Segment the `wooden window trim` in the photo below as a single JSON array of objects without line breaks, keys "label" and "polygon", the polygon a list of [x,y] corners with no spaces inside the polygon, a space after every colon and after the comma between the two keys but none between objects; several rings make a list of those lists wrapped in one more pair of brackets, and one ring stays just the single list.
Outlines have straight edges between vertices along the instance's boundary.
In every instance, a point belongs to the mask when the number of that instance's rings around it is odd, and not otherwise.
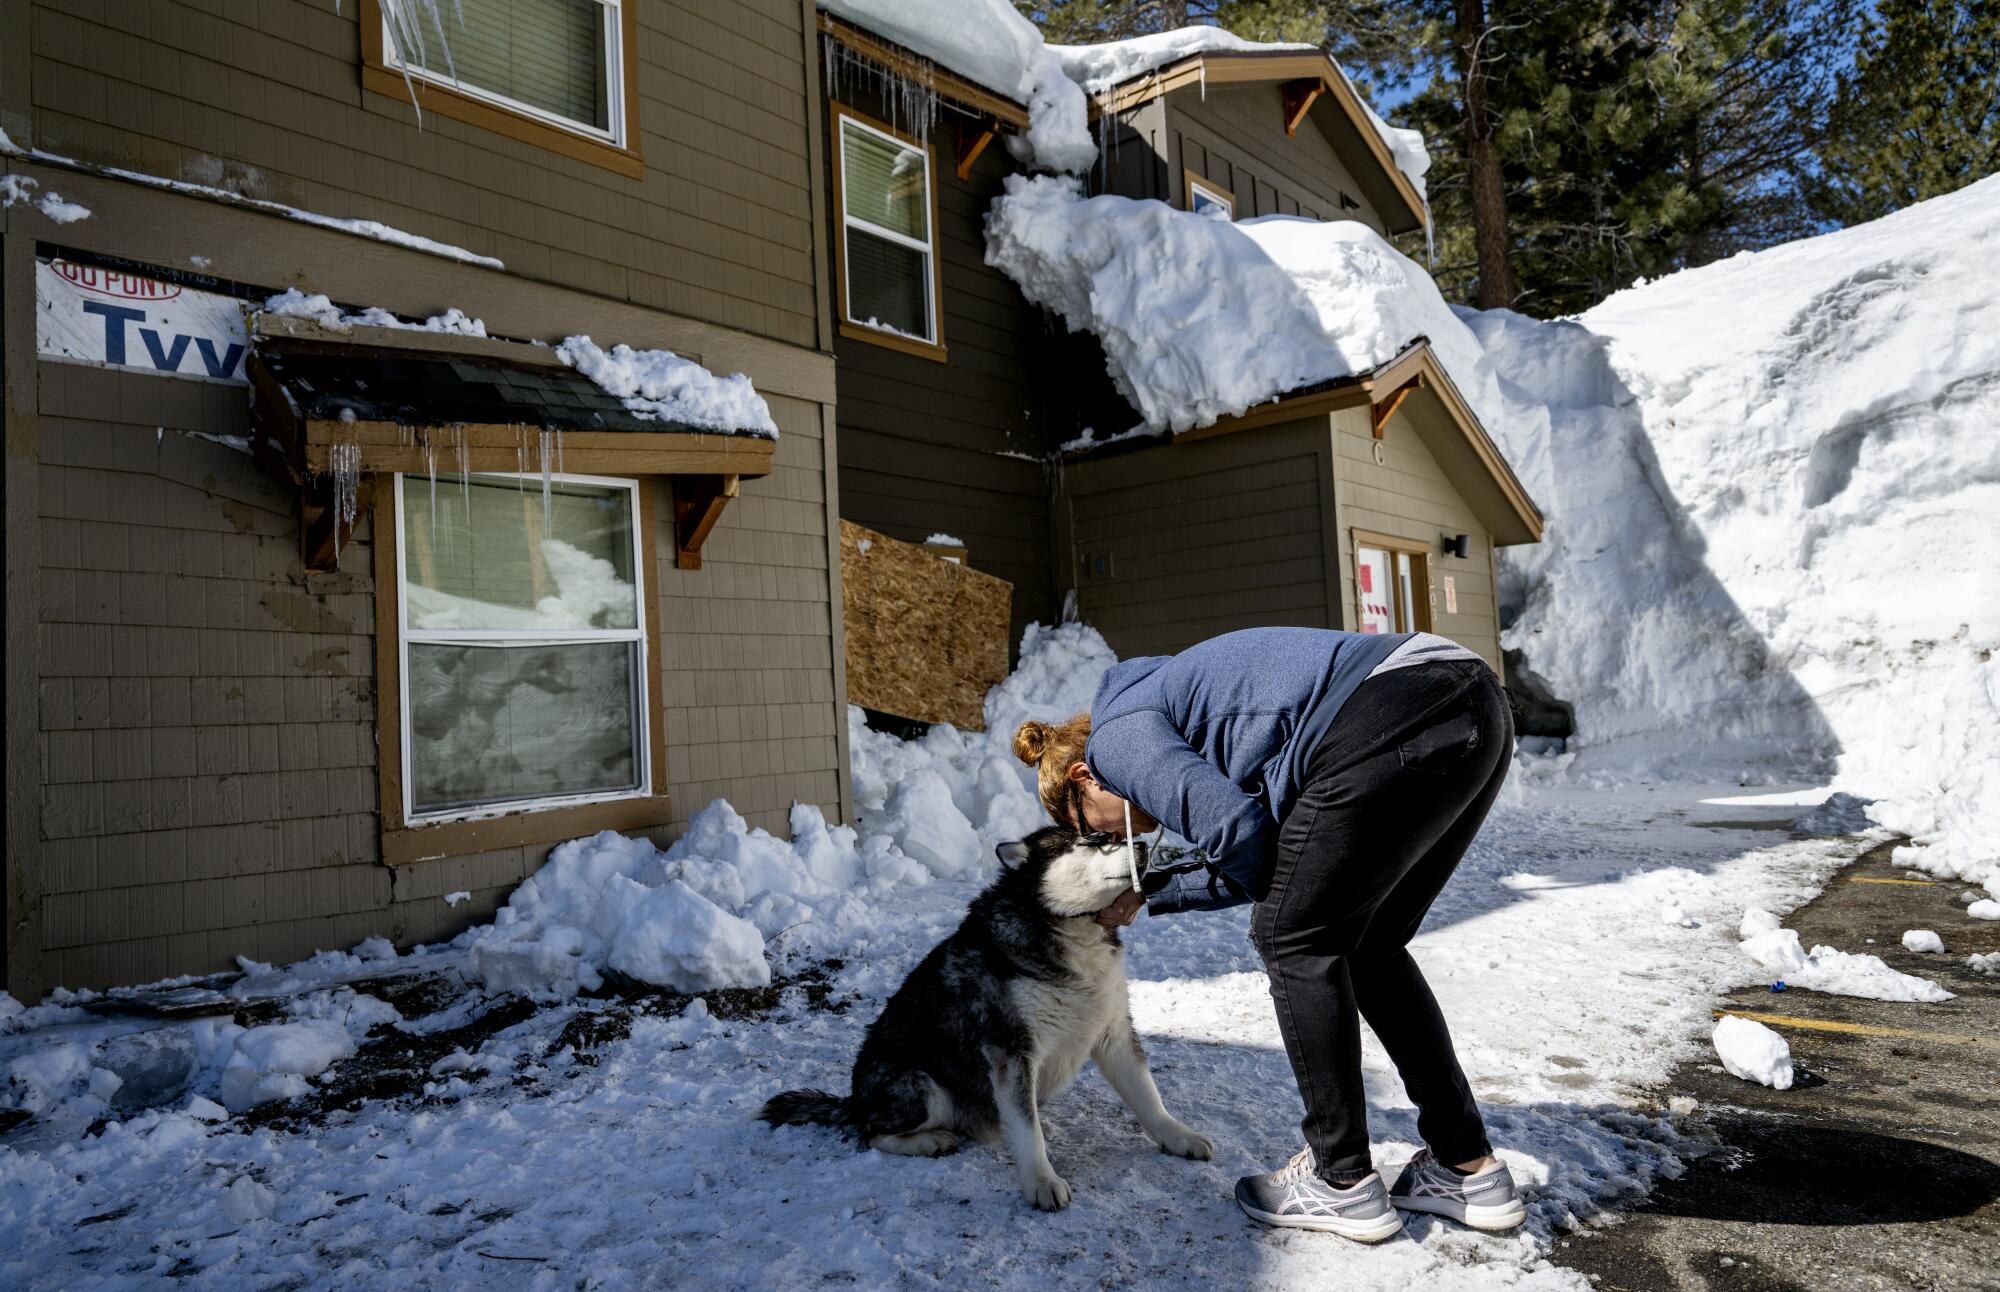
[{"label": "wooden window trim", "polygon": [[[1363,546],[1411,556],[1411,576],[1414,604],[1411,608],[1412,627],[1397,629],[1406,632],[1434,632],[1430,596],[1430,545],[1424,542],[1357,528],[1350,530],[1351,558],[1356,567],[1356,623],[1359,624],[1359,551]],[[1391,577],[1395,576],[1392,562]],[[1415,595],[1421,589],[1422,596]]]},{"label": "wooden window trim", "polygon": [[520,810],[490,817],[410,826],[404,814],[399,572],[400,535],[396,523],[394,475],[382,475],[372,492],[371,523],[373,536],[376,625],[377,742],[379,769],[380,850],[383,863],[395,866],[510,847],[559,842],[609,829],[630,830],[668,824],[672,818],[671,794],[667,789],[662,693],[661,608],[657,553],[657,477],[636,477],[640,526],[639,557],[646,567],[638,572],[645,615],[648,752],[652,793],[643,796],[540,810]]},{"label": "wooden window trim", "polygon": [[1232,190],[1215,183],[1189,168],[1183,167],[1183,186],[1184,210],[1195,211],[1194,190],[1197,185],[1209,193],[1226,201],[1232,223],[1236,217],[1237,200]]},{"label": "wooden window trim", "polygon": [[639,143],[639,111],[636,0],[622,0],[619,6],[623,131],[624,145],[613,144],[546,122],[415,73],[406,81],[402,72],[386,63],[380,0],[360,0],[359,17],[362,50],[361,87],[408,104],[413,90],[419,111],[454,119],[636,179],[644,178],[645,166]]},{"label": "wooden window trim", "polygon": [[[839,335],[935,362],[949,362],[943,324],[942,238],[938,220],[938,177],[936,151],[927,141],[921,141],[836,100],[829,100],[831,208],[835,242],[834,268],[835,272],[834,292]],[[844,165],[843,120],[851,119],[926,153],[930,227],[930,267],[932,280],[934,341],[928,342],[887,331],[855,320],[849,314],[846,287],[846,219],[842,181]]]}]

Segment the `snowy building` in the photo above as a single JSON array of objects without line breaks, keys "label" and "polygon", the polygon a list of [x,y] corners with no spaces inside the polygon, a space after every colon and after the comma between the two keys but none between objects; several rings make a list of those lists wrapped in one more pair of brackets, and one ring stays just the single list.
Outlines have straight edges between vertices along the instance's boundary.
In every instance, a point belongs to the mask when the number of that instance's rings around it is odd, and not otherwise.
[{"label": "snowy building", "polygon": [[[4,986],[16,996],[227,968],[238,953],[280,962],[380,933],[407,945],[483,921],[556,842],[610,827],[665,839],[716,796],[780,832],[794,801],[848,814],[832,444],[834,364],[817,233],[818,49],[811,4],[527,0],[502,8],[443,6],[444,44],[416,4],[290,0],[220,10],[183,0],[107,5],[39,1],[16,7],[0,94],[7,445],[7,821]],[[510,24],[553,23],[573,40],[518,40]]]},{"label": "snowy building", "polygon": [[[1054,617],[1066,599],[1123,654],[1169,652],[1230,628],[1300,623],[1363,631],[1432,630],[1455,637],[1499,666],[1494,547],[1538,541],[1542,518],[1413,313],[1352,303],[1378,341],[1331,371],[1309,367],[1222,416],[1145,403],[1130,364],[1116,388],[1100,340],[1113,328],[1142,358],[1174,327],[1176,302],[1207,309],[1216,278],[1272,268],[1257,249],[1176,243],[1130,206],[1131,231],[1078,272],[1079,313],[1122,297],[1135,317],[1051,324],[1022,292],[1018,250],[996,246],[995,225],[1034,222],[997,213],[1031,165],[1032,104],[1006,92],[1014,69],[960,31],[976,18],[1005,31],[1005,17],[979,5],[948,9],[828,0],[822,6],[835,307],[838,314],[841,515],[911,542],[940,529],[965,539],[972,565],[1013,582],[1016,623]],[[1099,46],[1046,48],[1086,93],[1099,154],[1081,188],[1229,222],[1269,217],[1348,222],[1397,259],[1378,236],[1424,229],[1422,141],[1382,124],[1323,51],[1252,44],[1207,27]],[[1190,360],[1227,370],[1247,347],[1284,346],[1286,321],[1252,291],[1234,341]],[[1044,223],[1048,258],[1088,258],[1084,231]],[[1427,276],[1402,261],[1435,312],[1444,308]],[[1018,36],[1030,82],[1036,36]]]}]

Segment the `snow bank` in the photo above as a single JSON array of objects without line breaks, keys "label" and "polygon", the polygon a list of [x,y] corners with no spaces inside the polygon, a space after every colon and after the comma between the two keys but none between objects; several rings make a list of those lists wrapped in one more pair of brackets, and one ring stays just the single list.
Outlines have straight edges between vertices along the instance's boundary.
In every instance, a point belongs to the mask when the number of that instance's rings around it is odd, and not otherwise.
[{"label": "snow bank", "polygon": [[990,869],[996,844],[1019,838],[1045,822],[1030,772],[1010,755],[1012,731],[1027,718],[1066,718],[1090,705],[1097,679],[1115,659],[1097,632],[1081,625],[1031,626],[1024,635],[1020,667],[987,695],[984,733],[938,726],[912,743],[866,728],[860,709],[849,709],[851,763],[860,828],[828,825],[818,808],[801,804],[791,809],[789,842],[750,826],[726,801],[718,800],[695,815],[684,834],[666,849],[609,831],[559,846],[489,924],[460,935],[473,977],[492,989],[560,999],[602,985],[607,970],[680,991],[767,984],[772,957],[831,956],[863,947],[882,933],[880,901],[890,893],[939,881],[980,881]]},{"label": "snow bank", "polygon": [[743,373],[720,377],[701,365],[666,350],[636,350],[622,343],[605,352],[587,336],[570,336],[556,348],[556,355],[609,393],[621,399],[627,409],[639,415],[727,433],[753,433],[776,439],[779,432],[766,403]]},{"label": "snow bank", "polygon": [[267,298],[260,308],[262,312],[277,315],[308,318],[331,330],[345,332],[360,325],[484,337],[488,334],[482,320],[470,317],[455,306],[417,323],[407,322],[385,310],[373,306],[351,313],[333,304],[325,294],[307,294],[294,287]]},{"label": "snow bank", "polygon": [[1794,1076],[1788,1044],[1783,1037],[1771,1028],[1752,1020],[1734,1016],[1725,1016],[1718,1021],[1712,1036],[1714,1047],[1724,1067],[1731,1075],[1781,1090],[1790,1089]]},{"label": "snow bank", "polygon": [[1297,388],[1370,371],[1425,337],[1459,389],[1489,426],[1499,419],[1505,406],[1487,354],[1420,267],[1363,224],[1273,216],[1228,223],[1158,203],[1106,195],[1085,199],[1072,179],[1012,176],[986,218],[986,262],[1010,275],[1028,299],[1059,313],[1072,331],[1092,332],[1103,344],[1112,381],[1151,426],[1181,430],[1203,426]]},{"label": "snow bank", "polygon": [[1096,158],[1083,92],[1065,72],[1064,64],[1044,42],[1039,30],[1006,0],[820,0],[819,8],[904,47],[973,82],[1029,107],[1030,125],[1026,138],[1036,164],[1058,172],[1076,173],[1087,169]]},{"label": "snow bank", "polygon": [[2000,249],[2000,176],[1875,222],[1685,272],[1614,295],[1575,322],[1541,323],[1502,311],[1467,316],[1500,376],[1508,416],[1489,423],[1550,522],[1544,543],[1500,553],[1504,640],[1576,710],[1581,767],[1757,777],[1835,771],[1842,787],[1872,798],[1873,820],[1916,839],[1896,862],[1970,880],[2000,872],[2000,622],[1985,545],[2000,499],[2000,296],[1989,290]]},{"label": "snow bank", "polygon": [[[1121,40],[1081,46],[1049,45],[1069,76],[1093,96],[1195,54],[1213,52],[1321,52],[1318,45],[1251,41],[1214,26],[1195,25]],[[1420,132],[1389,126],[1355,90],[1355,95],[1397,166],[1422,196],[1425,192],[1425,175],[1431,163]],[[1346,80],[1345,70],[1329,58],[1336,71]]]}]

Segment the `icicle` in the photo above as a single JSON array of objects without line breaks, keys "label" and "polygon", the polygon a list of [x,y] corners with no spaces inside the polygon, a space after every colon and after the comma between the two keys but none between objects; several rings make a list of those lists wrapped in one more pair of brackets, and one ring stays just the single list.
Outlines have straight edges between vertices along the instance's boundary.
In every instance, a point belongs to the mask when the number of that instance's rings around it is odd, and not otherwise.
[{"label": "icicle", "polygon": [[429,481],[429,515],[431,535],[434,545],[436,540],[437,508],[437,449],[434,436],[428,429],[424,436],[423,448]]},{"label": "icicle", "polygon": [[340,442],[329,446],[329,460],[334,479],[335,497],[335,547],[337,555],[344,534],[351,535],[358,512],[358,491],[361,451],[358,442]]},{"label": "icicle", "polygon": [[552,442],[557,433],[543,428],[539,433],[539,446],[544,522],[543,536],[546,541],[552,532],[551,514],[552,510],[552,485],[551,464]]},{"label": "icicle", "polygon": [[470,500],[470,475],[468,463],[468,453],[465,428],[461,425],[453,428],[454,459],[461,486],[462,499],[466,524],[468,531],[471,523]]},{"label": "icicle", "polygon": [[1204,59],[1199,66],[1200,90],[1200,95],[1201,101],[1205,103],[1206,95],[1206,60]]}]

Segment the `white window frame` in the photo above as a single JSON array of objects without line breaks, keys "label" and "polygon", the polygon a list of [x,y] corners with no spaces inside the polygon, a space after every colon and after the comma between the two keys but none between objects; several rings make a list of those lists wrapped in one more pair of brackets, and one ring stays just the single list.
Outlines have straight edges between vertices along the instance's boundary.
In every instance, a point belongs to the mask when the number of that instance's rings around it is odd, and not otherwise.
[{"label": "white window frame", "polygon": [[[636,622],[634,629],[579,629],[535,635],[526,630],[490,629],[412,630],[407,605],[409,551],[406,543],[404,481],[430,478],[397,472],[392,478],[397,569],[397,657],[404,825],[413,826],[488,818],[590,804],[651,797],[653,779],[647,596],[644,572],[644,530],[639,479],[571,474],[550,475],[550,484],[576,484],[623,489],[630,495]],[[514,645],[528,647],[601,643],[636,643],[634,696],[637,785],[631,789],[530,799],[511,799],[489,804],[420,813],[414,808],[413,789],[416,754],[411,732],[410,653],[411,645]],[[540,488],[540,473],[474,471],[472,478],[517,479],[526,488]]]},{"label": "white window frame", "polygon": [[[385,7],[382,19],[382,62],[388,69],[416,80],[432,83],[548,125],[622,149],[628,147],[629,124],[625,119],[623,24],[622,7],[632,0],[591,0],[599,7],[605,42],[607,109],[610,125],[608,130],[571,119],[463,80],[446,72],[407,63],[400,57]],[[440,13],[451,8],[441,1]]]},{"label": "white window frame", "polygon": [[[871,124],[846,110],[836,114],[836,164],[840,188],[842,318],[850,325],[927,346],[942,346],[938,315],[941,290],[937,249],[936,207],[931,152],[928,147]],[[878,136],[900,150],[914,151],[920,155],[924,169],[923,200],[928,241],[919,241],[850,214],[845,169],[845,131],[850,128]],[[888,325],[857,318],[852,307],[851,294],[853,278],[847,250],[847,230],[854,227],[922,254],[926,265],[924,310],[929,335],[912,334]]]},{"label": "white window frame", "polygon": [[1197,178],[1192,178],[1188,180],[1189,188],[1189,210],[1199,213],[1200,207],[1200,198],[1205,197],[1209,200],[1222,206],[1229,212],[1229,219],[1232,223],[1235,219],[1233,196],[1219,190]]}]

